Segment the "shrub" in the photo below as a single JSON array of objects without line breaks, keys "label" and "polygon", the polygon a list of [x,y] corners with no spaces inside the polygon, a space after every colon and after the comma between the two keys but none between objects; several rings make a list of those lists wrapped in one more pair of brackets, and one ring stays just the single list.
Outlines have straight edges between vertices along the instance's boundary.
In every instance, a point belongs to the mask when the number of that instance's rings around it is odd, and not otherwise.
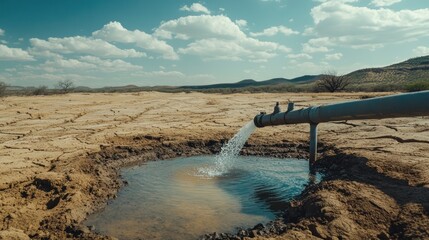
[{"label": "shrub", "polygon": [[407,91],[412,92],[420,91],[429,90],[429,81],[416,81],[418,82],[413,82],[407,85],[406,88]]},{"label": "shrub", "polygon": [[32,94],[35,95],[46,95],[47,93],[47,86],[40,86],[38,87],[34,90],[33,90]]}]

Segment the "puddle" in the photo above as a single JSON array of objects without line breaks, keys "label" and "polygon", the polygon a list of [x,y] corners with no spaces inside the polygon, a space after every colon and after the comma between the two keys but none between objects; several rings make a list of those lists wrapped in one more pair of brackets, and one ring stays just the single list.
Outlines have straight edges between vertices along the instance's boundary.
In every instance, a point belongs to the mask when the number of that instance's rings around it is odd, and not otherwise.
[{"label": "puddle", "polygon": [[194,239],[206,233],[219,232],[236,232],[236,227],[252,227],[258,223],[273,220],[289,200],[300,193],[309,181],[308,162],[303,160],[291,159],[281,159],[262,157],[238,157],[235,161],[234,167],[225,174],[213,177],[202,174],[201,169],[206,169],[211,167],[214,161],[215,156],[196,156],[198,157],[181,158],[165,161],[149,162],[145,165],[122,169],[122,175],[129,184],[121,189],[116,199],[110,202],[104,210],[89,217],[85,224],[94,226],[97,232],[122,239]]}]

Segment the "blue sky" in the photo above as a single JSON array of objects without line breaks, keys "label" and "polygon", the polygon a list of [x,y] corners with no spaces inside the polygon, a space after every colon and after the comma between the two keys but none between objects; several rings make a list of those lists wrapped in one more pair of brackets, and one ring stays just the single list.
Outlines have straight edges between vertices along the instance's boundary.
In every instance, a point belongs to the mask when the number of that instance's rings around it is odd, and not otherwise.
[{"label": "blue sky", "polygon": [[160,0],[130,0],[126,1],[112,0],[0,0],[0,80],[10,85],[27,86],[47,85],[52,88],[60,80],[73,80],[77,86],[101,87],[133,84],[141,86],[166,85],[193,85],[240,81],[246,79],[264,80],[277,77],[292,78],[307,74],[317,74],[333,70],[341,74],[362,68],[384,66],[418,56],[429,55],[429,1],[423,0],[225,0],[208,1]]}]

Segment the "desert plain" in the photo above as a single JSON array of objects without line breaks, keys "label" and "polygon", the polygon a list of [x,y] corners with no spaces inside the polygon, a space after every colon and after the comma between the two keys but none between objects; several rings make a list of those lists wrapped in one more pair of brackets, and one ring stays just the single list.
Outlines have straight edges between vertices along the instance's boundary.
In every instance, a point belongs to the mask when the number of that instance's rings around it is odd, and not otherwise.
[{"label": "desert plain", "polygon": [[[113,236],[102,236],[81,223],[88,215],[103,208],[109,199],[114,199],[118,190],[124,184],[119,173],[121,167],[153,160],[159,160],[182,156],[217,153],[224,142],[261,111],[271,112],[275,102],[279,101],[283,109],[289,100],[295,102],[295,108],[373,97],[381,93],[299,93],[221,94],[140,92],[136,93],[78,93],[44,96],[13,96],[0,99],[0,239],[61,239],[70,238],[93,239],[109,239]],[[376,120],[364,120],[324,123],[319,126],[319,157],[317,168],[324,172],[325,178],[319,183],[309,186],[285,210],[285,215],[278,219],[282,223],[281,230],[256,232],[256,239],[429,239],[429,116]],[[242,154],[308,158],[309,124],[258,128],[243,149]]]}]

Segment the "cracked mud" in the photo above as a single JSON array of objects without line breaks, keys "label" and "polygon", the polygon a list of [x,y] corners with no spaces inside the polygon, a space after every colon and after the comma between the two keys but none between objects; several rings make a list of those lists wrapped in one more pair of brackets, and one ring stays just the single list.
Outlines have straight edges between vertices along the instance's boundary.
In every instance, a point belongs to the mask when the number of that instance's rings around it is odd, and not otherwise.
[{"label": "cracked mud", "polygon": [[[101,209],[123,184],[118,173],[120,167],[145,161],[166,159],[174,157],[217,153],[223,142],[231,137],[237,130],[261,111],[269,111],[277,100],[285,107],[288,98],[296,102],[296,108],[361,98],[361,94],[227,94],[178,93],[174,94],[145,92],[118,94],[75,94],[32,97],[9,97],[0,100],[0,239],[61,239],[65,238],[106,239],[111,237],[99,235],[81,223],[88,214]],[[309,187],[294,201],[286,207],[284,216],[265,226],[243,231],[235,235],[218,234],[206,238],[305,239],[429,239],[429,117],[408,118],[338,122],[321,124],[318,131],[320,139],[318,169],[325,172],[327,178],[320,183]],[[308,124],[258,129],[250,138],[242,153],[249,155],[265,155],[281,157],[307,157]]]}]

